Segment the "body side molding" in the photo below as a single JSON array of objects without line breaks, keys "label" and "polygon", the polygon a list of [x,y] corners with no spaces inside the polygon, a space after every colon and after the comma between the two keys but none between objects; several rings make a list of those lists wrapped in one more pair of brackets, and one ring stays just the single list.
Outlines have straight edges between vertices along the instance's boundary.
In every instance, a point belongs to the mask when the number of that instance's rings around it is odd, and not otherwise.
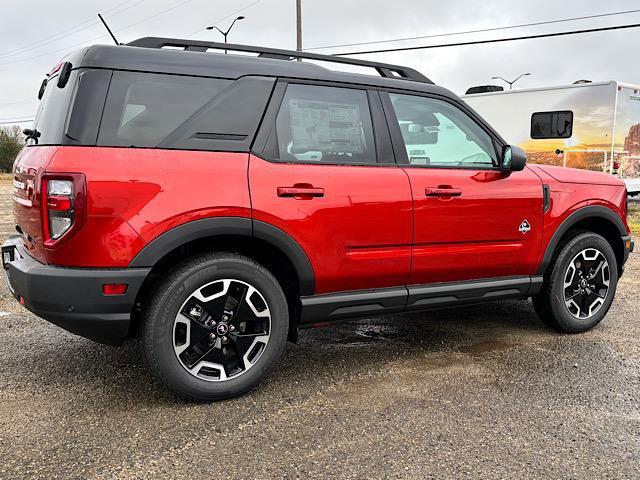
[{"label": "body side molding", "polygon": [[407,305],[407,310],[416,310],[469,304],[478,302],[512,298],[524,298],[530,295],[532,283],[532,277],[528,276],[510,277],[486,279],[466,282],[458,282],[411,286],[408,287],[409,295]]},{"label": "body side molding", "polygon": [[569,229],[575,225],[580,221],[589,218],[601,218],[610,221],[618,230],[620,234],[622,243],[622,238],[628,235],[625,225],[618,215],[612,210],[606,207],[595,205],[590,206],[585,206],[567,217],[556,230],[553,235],[546,248],[544,256],[537,272],[539,275],[543,275],[549,266],[559,242]]},{"label": "body side molding", "polygon": [[301,298],[302,309],[300,320],[300,325],[307,325],[317,322],[333,321],[339,319],[354,318],[369,315],[376,315],[404,311],[408,295],[406,287],[388,288],[307,296]]},{"label": "body side molding", "polygon": [[440,283],[429,285],[413,285],[404,287],[367,290],[307,296],[301,298],[302,309],[300,327],[308,326],[317,322],[330,322],[344,319],[409,311],[445,308],[512,298],[527,298],[538,293],[542,285],[543,278],[539,276],[520,276],[514,277],[493,278],[462,282]]}]

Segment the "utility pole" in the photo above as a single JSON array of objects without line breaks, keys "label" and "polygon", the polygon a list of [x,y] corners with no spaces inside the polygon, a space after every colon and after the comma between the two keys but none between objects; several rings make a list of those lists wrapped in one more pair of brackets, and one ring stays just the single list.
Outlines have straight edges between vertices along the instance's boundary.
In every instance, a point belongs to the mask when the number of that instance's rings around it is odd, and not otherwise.
[{"label": "utility pole", "polygon": [[[301,0],[296,0],[296,29],[297,45],[296,50],[302,53],[302,9]],[[301,59],[299,58],[296,60],[301,61]]]}]

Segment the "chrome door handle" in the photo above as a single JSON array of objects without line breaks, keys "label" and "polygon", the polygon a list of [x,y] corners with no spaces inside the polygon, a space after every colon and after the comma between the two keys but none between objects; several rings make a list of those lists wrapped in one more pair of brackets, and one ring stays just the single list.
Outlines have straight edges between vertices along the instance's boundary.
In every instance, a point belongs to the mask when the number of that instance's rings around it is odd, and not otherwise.
[{"label": "chrome door handle", "polygon": [[277,193],[278,197],[289,198],[311,198],[324,197],[324,188],[306,187],[277,187]]},{"label": "chrome door handle", "polygon": [[428,197],[457,197],[462,195],[461,189],[455,188],[434,188],[427,187],[425,190],[425,195]]}]

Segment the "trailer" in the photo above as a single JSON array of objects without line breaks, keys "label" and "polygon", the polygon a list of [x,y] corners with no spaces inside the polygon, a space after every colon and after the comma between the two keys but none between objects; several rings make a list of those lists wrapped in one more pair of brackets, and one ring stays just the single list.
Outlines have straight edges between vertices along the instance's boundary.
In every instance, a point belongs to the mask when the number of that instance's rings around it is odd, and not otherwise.
[{"label": "trailer", "polygon": [[629,195],[640,195],[640,86],[613,81],[600,82],[580,82],[575,84],[555,87],[493,91],[463,95],[463,99],[501,133],[508,142],[519,146],[525,150],[531,163],[554,165],[601,171],[620,176],[625,181]]}]

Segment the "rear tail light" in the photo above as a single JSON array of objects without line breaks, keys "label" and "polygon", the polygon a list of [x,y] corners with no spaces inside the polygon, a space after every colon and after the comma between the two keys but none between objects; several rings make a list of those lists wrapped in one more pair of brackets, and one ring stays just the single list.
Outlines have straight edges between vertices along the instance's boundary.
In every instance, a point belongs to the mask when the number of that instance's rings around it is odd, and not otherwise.
[{"label": "rear tail light", "polygon": [[51,246],[65,236],[69,236],[71,231],[79,229],[84,224],[86,199],[85,194],[85,180],[82,174],[57,174],[55,175],[46,175],[43,179],[42,187],[43,207],[43,225],[45,246]]}]

